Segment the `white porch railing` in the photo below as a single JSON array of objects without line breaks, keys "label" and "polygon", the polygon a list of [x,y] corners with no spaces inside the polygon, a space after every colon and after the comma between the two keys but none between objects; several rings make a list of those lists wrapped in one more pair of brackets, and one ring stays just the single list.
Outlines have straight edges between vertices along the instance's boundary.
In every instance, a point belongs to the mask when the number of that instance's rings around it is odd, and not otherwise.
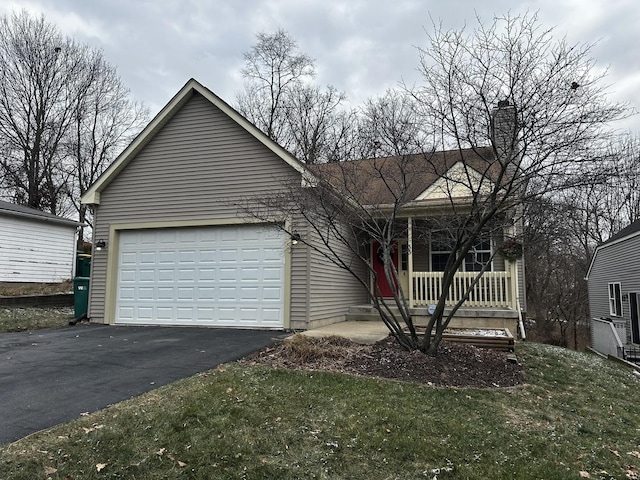
[{"label": "white porch railing", "polygon": [[[507,271],[485,272],[471,291],[464,305],[468,307],[505,307],[514,308],[512,297],[511,273]],[[436,304],[442,292],[442,272],[413,272],[412,282],[413,286],[413,306],[427,306],[431,304]],[[446,303],[447,306],[453,306],[463,297],[477,276],[477,272],[460,272],[455,275],[453,283],[450,288]]]}]

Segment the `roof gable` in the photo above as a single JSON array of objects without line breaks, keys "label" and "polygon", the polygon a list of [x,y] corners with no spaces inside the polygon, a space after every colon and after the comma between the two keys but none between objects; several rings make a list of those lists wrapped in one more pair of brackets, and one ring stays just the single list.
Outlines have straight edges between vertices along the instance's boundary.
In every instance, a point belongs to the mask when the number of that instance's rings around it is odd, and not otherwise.
[{"label": "roof gable", "polygon": [[493,187],[493,183],[488,178],[472,168],[466,168],[462,162],[458,160],[443,176],[439,178],[415,198],[416,201],[442,199],[468,198],[473,196],[476,191],[482,193],[489,193]]},{"label": "roof gable", "polygon": [[195,93],[200,94],[264,145],[295,170],[302,174],[303,178],[308,179],[311,175],[303,164],[278,144],[270,139],[266,135],[219,97],[195,80],[191,78],[182,88],[122,153],[115,160],[81,198],[82,204],[100,204],[100,193],[108,186],[163,127],[167,124]]},{"label": "roof gable", "polygon": [[[470,183],[468,176],[479,185],[484,182],[483,190],[493,185],[488,177],[495,175],[494,157],[492,148],[484,148],[443,151],[393,157],[386,157],[316,165],[311,167],[314,172],[348,197],[352,198],[363,205],[387,205],[393,203],[395,198],[403,196],[407,202],[449,198],[449,187],[455,195],[468,196],[469,188],[463,186]],[[454,187],[456,175],[460,176],[460,184]],[[449,184],[445,183],[449,178]]]},{"label": "roof gable", "polygon": [[591,260],[585,279],[588,280],[592,269],[599,251],[610,246],[626,241],[640,235],[640,218],[611,237],[606,241],[597,247]]}]

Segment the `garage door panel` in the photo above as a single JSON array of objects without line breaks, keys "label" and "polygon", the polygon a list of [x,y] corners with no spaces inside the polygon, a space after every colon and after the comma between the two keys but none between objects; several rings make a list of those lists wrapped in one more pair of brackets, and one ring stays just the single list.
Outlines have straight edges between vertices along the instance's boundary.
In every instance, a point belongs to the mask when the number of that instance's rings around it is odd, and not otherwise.
[{"label": "garage door panel", "polygon": [[215,297],[215,288],[213,287],[207,287],[197,286],[197,294],[198,298],[202,300],[213,301]]},{"label": "garage door panel", "polygon": [[174,282],[174,271],[175,270],[171,269],[162,268],[157,270],[157,274],[158,282]]},{"label": "garage door panel", "polygon": [[268,282],[274,282],[281,283],[283,279],[282,273],[283,273],[282,269],[277,267],[273,267],[269,266],[262,269],[262,277],[263,281]]},{"label": "garage door panel", "polygon": [[133,252],[134,253],[122,252],[121,251],[120,261],[120,265],[124,266],[129,265],[137,265],[138,261],[137,260],[137,253]]},{"label": "garage door panel", "polygon": [[205,250],[200,250],[199,253],[199,260],[200,264],[215,264],[217,261],[217,251],[214,249],[207,249]]},{"label": "garage door panel", "polygon": [[263,301],[275,301],[280,302],[283,300],[282,295],[282,291],[280,288],[272,287],[264,287],[262,291],[263,295]]},{"label": "garage door panel", "polygon": [[198,275],[199,281],[204,282],[211,282],[215,281],[216,277],[216,268],[204,267],[201,264],[198,270]]},{"label": "garage door panel", "polygon": [[219,260],[218,258],[219,263],[223,264],[227,263],[228,264],[236,264],[238,261],[238,248],[221,248],[219,251]]},{"label": "garage door panel", "polygon": [[238,292],[238,288],[234,286],[232,287],[219,287],[219,293],[218,300],[221,302],[235,302],[237,298]]},{"label": "garage door panel", "polygon": [[119,273],[119,277],[120,281],[125,282],[135,282],[136,280],[137,271],[135,269],[131,268],[122,268]]},{"label": "garage door panel", "polygon": [[133,287],[124,287],[120,289],[119,293],[118,298],[122,300],[134,300],[136,295],[135,288]]},{"label": "garage door panel", "polygon": [[226,282],[235,283],[237,279],[237,275],[238,269],[236,268],[224,267],[226,268],[220,268],[219,271],[220,275],[219,276],[219,282]]},{"label": "garage door panel", "polygon": [[261,326],[276,328],[283,327],[284,269],[284,235],[261,227],[243,225],[220,227],[202,227],[182,229],[157,229],[141,231],[125,231],[120,233],[120,247],[116,313],[118,323],[232,326]]},{"label": "garage door panel", "polygon": [[155,300],[155,289],[151,287],[139,287],[138,290],[138,298],[142,301]]},{"label": "garage door panel", "polygon": [[148,269],[142,268],[138,270],[138,282],[143,283],[154,283],[157,281],[156,276],[156,270],[154,269]]},{"label": "garage door panel", "polygon": [[194,282],[195,278],[195,268],[185,268],[181,266],[181,267],[178,268],[177,273],[177,281],[180,282]]}]

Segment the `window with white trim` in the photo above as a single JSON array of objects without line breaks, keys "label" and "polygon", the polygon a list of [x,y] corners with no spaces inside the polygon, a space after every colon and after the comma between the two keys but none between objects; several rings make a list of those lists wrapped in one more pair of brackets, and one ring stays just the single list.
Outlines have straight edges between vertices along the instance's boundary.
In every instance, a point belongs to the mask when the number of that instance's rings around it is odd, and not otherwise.
[{"label": "window with white trim", "polygon": [[[468,272],[479,271],[491,260],[491,241],[488,236],[480,238],[467,254],[460,270]],[[431,239],[431,271],[444,271],[447,262],[453,248],[454,241],[445,234],[433,233]],[[492,271],[492,265],[489,264],[486,271]]]},{"label": "window with white trim", "polygon": [[610,315],[615,316],[622,316],[622,305],[621,282],[612,282],[608,284],[608,291],[609,303]]}]

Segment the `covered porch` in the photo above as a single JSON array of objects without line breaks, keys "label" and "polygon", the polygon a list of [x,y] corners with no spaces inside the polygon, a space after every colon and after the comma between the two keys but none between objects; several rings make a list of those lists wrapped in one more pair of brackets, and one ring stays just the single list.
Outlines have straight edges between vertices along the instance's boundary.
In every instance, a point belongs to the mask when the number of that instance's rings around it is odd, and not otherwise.
[{"label": "covered porch", "polygon": [[[450,326],[466,328],[508,328],[516,336],[521,318],[523,292],[522,277],[522,260],[508,260],[496,251],[504,240],[504,234],[481,241],[465,261],[455,276],[446,298],[446,313],[468,294],[463,306],[456,313]],[[423,225],[416,229],[416,224],[425,218],[409,216],[406,220],[405,237],[396,239],[392,260],[398,271],[398,279],[408,303],[412,315],[417,325],[426,324],[430,316],[429,307],[436,304],[443,292],[443,266],[449,253],[435,235],[426,234]],[[378,277],[378,284],[384,297],[393,297],[392,291],[384,275],[384,267],[376,251],[378,245],[372,242],[370,255],[372,266]],[[373,319],[377,314],[370,305],[361,305],[350,308],[348,319]],[[478,273],[487,263],[491,263],[481,277],[477,280]]]}]

